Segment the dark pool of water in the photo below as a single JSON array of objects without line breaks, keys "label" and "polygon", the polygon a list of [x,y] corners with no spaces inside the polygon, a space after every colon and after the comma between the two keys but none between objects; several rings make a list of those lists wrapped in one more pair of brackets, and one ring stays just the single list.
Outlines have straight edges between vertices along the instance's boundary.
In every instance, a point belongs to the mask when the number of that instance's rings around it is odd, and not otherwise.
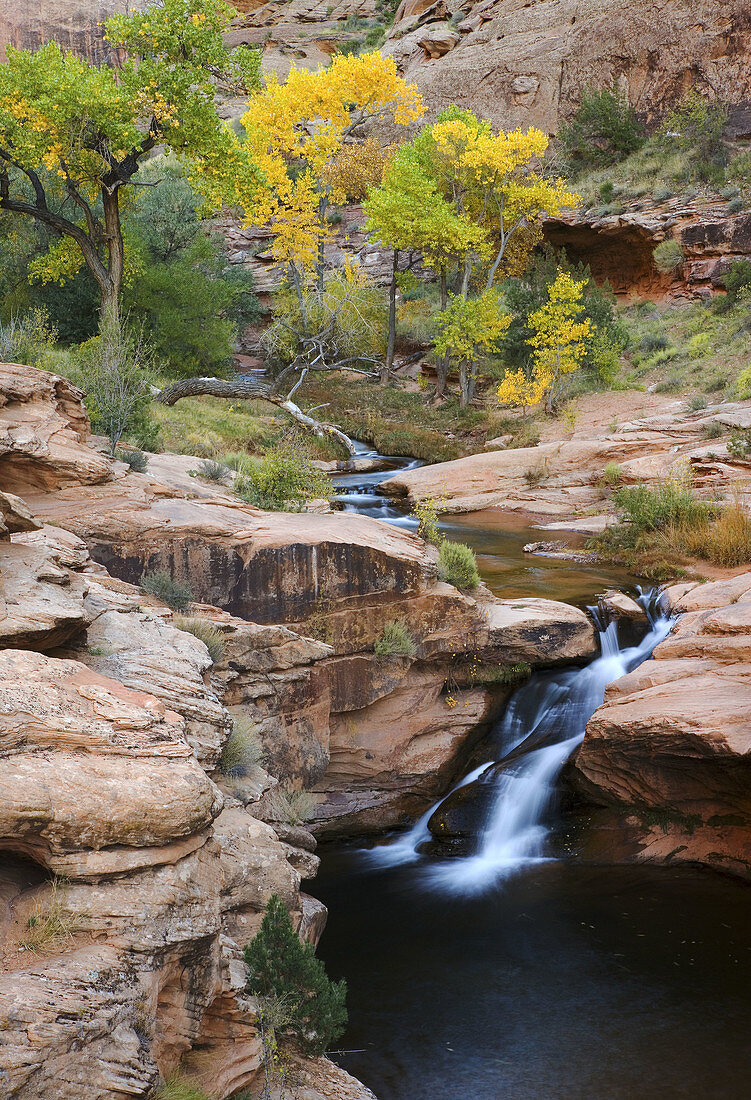
[{"label": "dark pool of water", "polygon": [[418,890],[411,866],[362,872],[362,856],[350,849],[324,849],[323,870],[312,889],[330,908],[329,924],[318,950],[332,976],[348,978],[350,1025],[340,1047],[355,1051],[336,1058],[385,1100],[738,1100],[751,1095],[751,887],[699,871],[545,863],[506,882],[497,893],[463,900]]}]

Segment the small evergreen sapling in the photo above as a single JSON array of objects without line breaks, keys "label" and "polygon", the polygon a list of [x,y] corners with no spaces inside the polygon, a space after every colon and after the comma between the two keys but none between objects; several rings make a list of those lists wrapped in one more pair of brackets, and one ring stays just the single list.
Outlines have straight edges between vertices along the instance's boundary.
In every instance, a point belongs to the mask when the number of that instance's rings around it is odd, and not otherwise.
[{"label": "small evergreen sapling", "polygon": [[320,1056],[344,1031],[347,1022],[346,981],[332,982],[327,976],[323,962],[316,958],[312,945],[302,943],[295,932],[287,910],[278,895],[272,895],[268,902],[260,930],[253,940],[243,951],[248,972],[247,991],[257,996],[284,999],[288,1014],[288,1031],[297,1038],[307,1053]]}]

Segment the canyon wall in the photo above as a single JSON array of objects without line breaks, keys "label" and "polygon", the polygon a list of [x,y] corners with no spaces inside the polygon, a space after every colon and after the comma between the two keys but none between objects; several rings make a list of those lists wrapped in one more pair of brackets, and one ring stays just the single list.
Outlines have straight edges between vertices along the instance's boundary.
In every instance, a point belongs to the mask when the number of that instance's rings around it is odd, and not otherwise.
[{"label": "canyon wall", "polygon": [[[325,924],[326,910],[301,888],[318,871],[313,830],[329,835],[383,829],[414,816],[448,784],[526,666],[586,660],[596,648],[592,623],[578,610],[546,600],[499,601],[483,590],[467,595],[437,580],[435,554],[421,540],[374,520],[348,515],[263,513],[214,483],[190,475],[197,459],[154,455],[145,475],[111,459],[91,433],[80,392],[64,379],[22,365],[0,364],[0,944],[4,1041],[0,1050],[0,1090],[21,1100],[119,1100],[152,1096],[175,1069],[215,1100],[262,1086],[264,1052],[258,1029],[258,1004],[246,991],[242,948],[255,936],[270,895],[281,897],[301,937],[315,944]],[[221,652],[213,654],[166,605],[133,584],[145,569],[165,568],[196,591],[190,615],[217,630]],[[292,1056],[297,1097],[372,1100],[370,1092],[327,1060]],[[378,658],[372,645],[386,623],[402,618],[418,643],[414,657]],[[221,757],[234,728],[254,729],[264,766],[249,759],[231,767]],[[314,791],[315,817],[306,828],[288,807],[292,792]]]}]

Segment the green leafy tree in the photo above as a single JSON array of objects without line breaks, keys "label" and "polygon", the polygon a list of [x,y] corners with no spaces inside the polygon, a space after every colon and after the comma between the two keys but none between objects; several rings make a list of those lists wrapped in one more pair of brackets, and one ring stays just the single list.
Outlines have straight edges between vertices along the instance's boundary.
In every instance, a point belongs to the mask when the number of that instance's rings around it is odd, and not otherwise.
[{"label": "green leafy tree", "polygon": [[289,1030],[310,1054],[321,1055],[343,1032],[347,1021],[345,981],[333,982],[327,976],[323,962],[316,958],[312,945],[302,943],[295,932],[287,910],[279,897],[274,894],[268,902],[259,932],[251,943],[245,947],[244,957],[248,973],[247,989],[250,993],[263,997],[272,997],[284,1000]]},{"label": "green leafy tree", "polygon": [[560,128],[559,141],[568,160],[576,167],[581,168],[598,165],[605,166],[619,162],[643,146],[646,141],[646,133],[628,99],[615,85],[598,91],[586,90],[582,92],[580,105],[571,121]]},{"label": "green leafy tree", "polygon": [[121,219],[121,196],[134,182],[142,161],[158,144],[184,158],[215,164],[220,161],[232,141],[216,110],[215,94],[218,81],[234,88],[251,88],[258,83],[258,54],[242,46],[229,53],[221,37],[234,11],[224,0],[166,0],[139,13],[114,15],[106,22],[106,41],[126,54],[123,62],[99,68],[50,43],[33,53],[8,47],[6,64],[0,66],[0,210],[35,219],[58,237],[45,262],[50,279],[73,274],[85,261],[99,289],[104,320],[119,323],[119,296],[126,265]]}]

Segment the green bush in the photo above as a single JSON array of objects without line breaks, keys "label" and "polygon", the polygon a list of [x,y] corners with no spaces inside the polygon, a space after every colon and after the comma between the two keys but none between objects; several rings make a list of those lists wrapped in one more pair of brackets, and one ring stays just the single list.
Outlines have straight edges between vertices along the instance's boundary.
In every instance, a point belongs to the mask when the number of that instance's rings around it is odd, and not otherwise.
[{"label": "green bush", "polygon": [[693,88],[663,122],[661,132],[666,138],[684,149],[695,153],[695,165],[710,161],[722,151],[722,134],[728,118],[727,109],[720,103],[710,101]]},{"label": "green bush", "polygon": [[107,325],[100,334],[80,347],[78,359],[79,364],[73,380],[85,390],[87,407],[94,429],[109,437],[113,454],[122,437],[127,436],[144,449],[153,450],[158,446],[158,428],[151,414],[151,387],[155,371],[152,351],[142,331],[123,326]]},{"label": "green bush", "polygon": [[643,145],[646,139],[646,134],[627,98],[615,85],[612,89],[605,88],[598,92],[587,90],[583,91],[579,108],[570,123],[563,125],[559,132],[559,140],[566,158],[576,167],[613,164],[624,159]]},{"label": "green bush", "polygon": [[302,943],[295,932],[287,910],[278,895],[272,895],[268,903],[259,932],[243,952],[248,974],[247,991],[254,995],[284,999],[288,1014],[288,1030],[309,1054],[320,1055],[344,1032],[347,1020],[345,981],[333,982],[327,976],[324,965],[315,955],[312,945]]},{"label": "green bush", "polygon": [[733,303],[737,302],[743,290],[751,287],[751,260],[741,259],[732,262],[723,280],[728,299]]},{"label": "green bush", "polygon": [[12,316],[6,323],[0,322],[0,362],[13,362],[31,366],[41,366],[45,357],[54,347],[58,335],[57,330],[51,323],[48,312],[43,308],[35,308],[21,316]]},{"label": "green bush", "polygon": [[148,456],[142,451],[138,449],[117,449],[114,456],[119,460],[126,463],[134,473],[144,473],[148,467]]},{"label": "green bush", "polygon": [[155,1096],[155,1100],[209,1100],[208,1095],[200,1088],[186,1079],[177,1071],[169,1077],[165,1083],[158,1091]]},{"label": "green bush", "polygon": [[394,656],[407,657],[414,657],[417,651],[417,646],[408,629],[406,623],[402,620],[396,620],[386,624],[380,636],[374,642],[374,653],[380,657],[390,657]]},{"label": "green bush", "polygon": [[475,555],[471,548],[464,544],[448,541],[444,541],[441,545],[439,552],[438,572],[440,579],[458,588],[471,589],[478,585],[480,578],[477,568]]},{"label": "green bush", "polygon": [[622,482],[622,468],[616,461],[610,461],[605,466],[603,472],[602,481],[608,486],[615,488]]},{"label": "green bush", "polygon": [[216,483],[221,483],[225,482],[230,472],[229,466],[223,463],[211,459],[207,459],[199,462],[198,472],[201,477]]},{"label": "green bush", "polygon": [[679,242],[671,238],[663,241],[654,248],[653,253],[653,257],[656,268],[663,274],[671,274],[677,270],[682,264],[684,260],[684,254]]},{"label": "green bush", "polygon": [[176,612],[185,612],[195,597],[189,584],[176,581],[165,569],[151,572],[146,572],[141,576],[140,588],[159,599]]},{"label": "green bush", "polygon": [[717,439],[723,435],[726,429],[719,421],[714,421],[707,425],[704,431],[705,438],[710,439]]},{"label": "green bush", "polygon": [[438,527],[438,517],[440,512],[444,510],[446,503],[445,499],[427,498],[421,501],[416,502],[413,508],[413,515],[418,519],[418,533],[425,541],[438,546],[442,540]]},{"label": "green bush", "polygon": [[268,511],[301,511],[308,502],[315,499],[329,499],[332,493],[331,481],[315,467],[295,443],[283,442],[260,459],[250,458],[241,464],[234,483],[234,490],[248,503]]},{"label": "green bush", "polygon": [[174,624],[177,629],[191,634],[205,644],[213,663],[217,663],[223,658],[225,649],[225,641],[223,633],[207,620],[196,616],[175,615]]}]

